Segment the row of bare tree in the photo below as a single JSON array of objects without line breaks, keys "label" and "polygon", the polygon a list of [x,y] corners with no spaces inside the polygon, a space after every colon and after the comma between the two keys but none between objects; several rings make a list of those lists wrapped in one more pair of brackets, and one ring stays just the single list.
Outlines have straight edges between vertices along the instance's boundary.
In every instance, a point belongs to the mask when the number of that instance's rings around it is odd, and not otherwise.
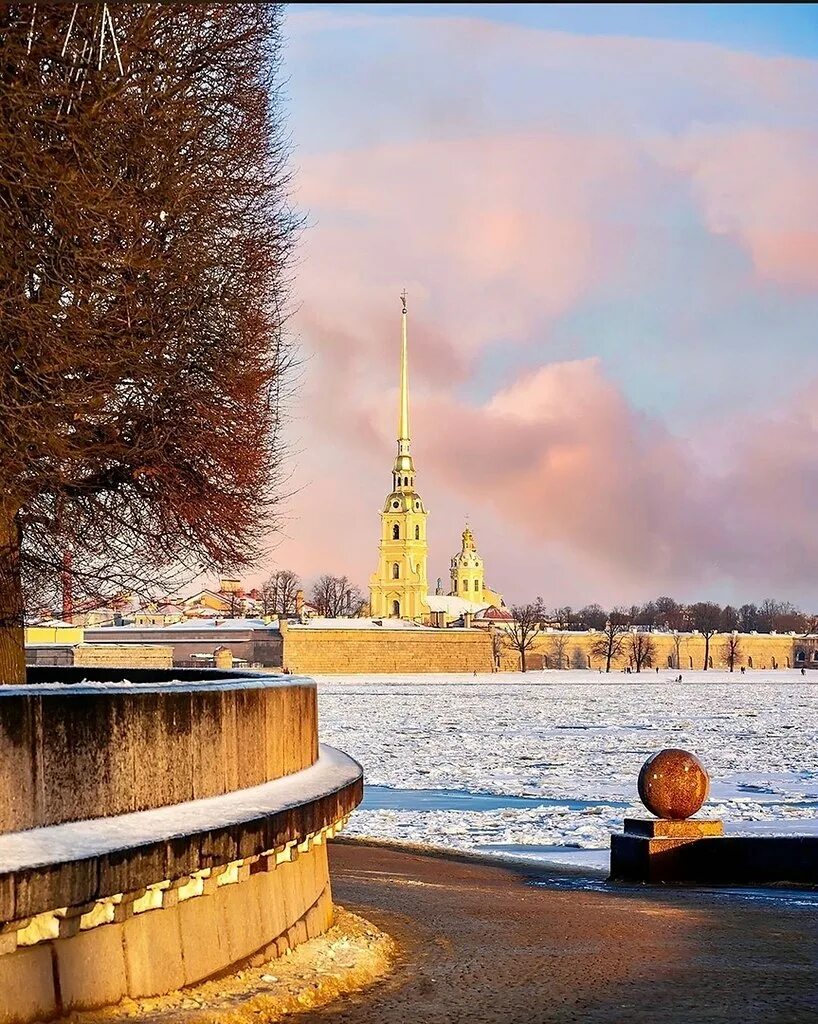
[{"label": "row of bare tree", "polygon": [[[560,629],[594,628],[597,632],[590,647],[590,655],[600,661],[608,673],[614,661],[624,655],[637,673],[644,668],[653,667],[657,646],[651,631],[660,628],[670,630],[675,649],[674,666],[681,667],[681,649],[685,632],[696,630],[704,639],[703,669],[707,670],[711,663],[711,642],[716,635],[723,634],[719,654],[723,663],[732,673],[738,663],[741,652],[741,637],[734,630],[741,630],[741,624],[724,615],[726,609],[713,602],[699,602],[688,606],[675,605],[680,614],[673,625],[665,619],[660,627],[656,622],[642,622],[644,615],[637,609],[614,608],[589,624],[565,617],[556,621]],[[519,656],[522,671],[526,671],[527,656],[545,625],[553,626],[556,618],[546,611],[540,598],[534,602],[511,608],[513,620],[496,642],[495,655],[504,647],[514,650]],[[557,632],[550,636],[548,654],[559,668],[567,667],[583,656],[579,650],[569,653],[569,634]],[[803,632],[814,628],[812,621],[803,623]],[[649,602],[655,608],[658,602]],[[583,663],[573,667],[585,667]]]},{"label": "row of bare tree", "polygon": [[[687,631],[701,628],[697,621],[703,619],[718,619],[718,632],[794,632],[804,633],[812,629],[816,622],[816,616],[805,613],[790,602],[767,598],[758,605],[750,602],[737,607],[729,605],[722,606],[713,602],[681,603],[670,597],[662,596],[642,604],[615,608],[614,613],[625,616],[631,624],[652,629]],[[579,609],[566,606],[555,608],[545,615],[551,625],[564,629],[602,629],[612,613],[597,604],[591,604]]]},{"label": "row of bare tree", "polygon": [[[332,618],[358,616],[365,610],[366,600],[360,588],[346,577],[323,574],[316,581],[310,591],[308,602],[320,616]],[[295,615],[299,610],[297,597],[303,587],[301,578],[291,570],[282,569],[273,573],[261,587],[261,610],[263,615]]]}]

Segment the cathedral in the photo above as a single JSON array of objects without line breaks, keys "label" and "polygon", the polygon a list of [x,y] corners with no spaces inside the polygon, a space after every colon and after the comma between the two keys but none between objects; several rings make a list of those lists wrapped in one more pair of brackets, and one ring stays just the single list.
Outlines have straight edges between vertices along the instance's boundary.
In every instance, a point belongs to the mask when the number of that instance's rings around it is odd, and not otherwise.
[{"label": "cathedral", "polygon": [[503,607],[503,598],[486,586],[483,559],[478,554],[473,534],[467,524],[462,536],[461,552],[452,557],[450,569],[451,586],[449,594],[444,595],[439,580],[435,593],[430,595],[427,574],[427,510],[415,486],[415,468],[410,450],[406,292],[402,293],[399,402],[397,452],[392,471],[392,487],[380,511],[381,527],[378,566],[370,578],[370,613],[373,618],[394,618],[420,623],[447,624],[481,612],[490,607]]}]

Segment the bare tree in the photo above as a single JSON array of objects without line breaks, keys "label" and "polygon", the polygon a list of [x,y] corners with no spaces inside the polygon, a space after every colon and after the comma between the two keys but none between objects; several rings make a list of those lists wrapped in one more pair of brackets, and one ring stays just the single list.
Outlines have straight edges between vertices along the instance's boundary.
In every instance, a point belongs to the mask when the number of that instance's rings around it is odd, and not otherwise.
[{"label": "bare tree", "polygon": [[631,629],[624,637],[624,650],[631,660],[637,673],[640,673],[643,667],[651,667],[656,653],[656,646],[653,637],[647,632]]},{"label": "bare tree", "polygon": [[64,3],[44,0],[0,6],[0,419],[0,681],[24,679],[23,630],[24,592],[34,606],[49,604],[66,580],[68,549],[74,599],[123,590],[175,589],[198,571],[234,571],[253,563],[271,523],[282,451],[278,409],[288,358],[280,330],[293,223],[286,206],[286,151],[275,101],[281,11],[272,4]]},{"label": "bare tree", "polygon": [[781,604],[775,599],[767,598],[763,600],[759,609],[759,627],[765,632],[770,632],[776,628],[775,622],[781,608]]},{"label": "bare tree", "polygon": [[597,604],[592,604],[584,607],[575,614],[575,618],[578,625],[585,629],[599,629],[603,628],[607,619],[607,615],[603,608]]},{"label": "bare tree", "polygon": [[674,599],[667,596],[662,596],[657,598],[652,602],[655,616],[655,624],[661,628],[682,631],[687,628],[685,608]]},{"label": "bare tree", "polygon": [[738,633],[732,632],[725,636],[724,641],[721,647],[721,655],[724,662],[729,668],[732,673],[739,660],[741,655],[741,639]]},{"label": "bare tree", "polygon": [[247,607],[247,599],[242,591],[230,591],[227,597],[229,605],[228,614],[231,619],[241,617],[246,613]]},{"label": "bare tree", "polygon": [[674,667],[677,669],[681,669],[681,650],[683,645],[686,641],[686,637],[684,633],[674,630],[672,637],[674,648]]},{"label": "bare tree", "polygon": [[622,653],[624,642],[624,634],[628,628],[627,614],[623,609],[615,608],[610,612],[605,625],[591,645],[591,655],[605,660],[605,671],[609,674],[612,661]]},{"label": "bare tree", "polygon": [[710,660],[709,651],[711,638],[718,632],[721,620],[722,610],[718,604],[711,602],[700,602],[690,606],[689,610],[693,626],[705,637],[705,648],[703,668],[708,669]]},{"label": "bare tree", "polygon": [[360,615],[365,605],[365,600],[358,586],[354,584],[345,576],[336,577],[325,573],[316,582],[311,591],[310,602],[320,616],[329,618],[348,617],[355,617]]},{"label": "bare tree", "polygon": [[561,630],[566,629],[570,629],[576,617],[575,614],[570,606],[556,607],[550,614],[549,619]]},{"label": "bare tree", "polygon": [[490,626],[490,634],[492,646],[492,652],[493,666],[495,671],[500,670],[502,655],[506,647],[507,636],[502,628],[495,626]]},{"label": "bare tree", "polygon": [[545,611],[539,598],[536,602],[513,606],[509,609],[513,619],[506,628],[506,645],[519,654],[521,672],[527,672],[527,655],[540,631]]},{"label": "bare tree", "polygon": [[758,607],[753,603],[746,603],[739,608],[739,622],[738,627],[740,632],[747,633],[759,630],[762,626],[761,617]]},{"label": "bare tree", "polygon": [[570,661],[571,668],[576,669],[584,669],[588,667],[587,658],[582,649],[578,647],[574,647],[571,652]]},{"label": "bare tree", "polygon": [[262,614],[266,616],[288,616],[296,613],[296,596],[302,585],[300,578],[296,573],[286,569],[281,569],[272,573],[262,586],[261,594]]},{"label": "bare tree", "polygon": [[557,669],[561,669],[568,666],[567,652],[569,637],[562,633],[555,633],[549,638],[548,645],[548,656],[555,660]]}]

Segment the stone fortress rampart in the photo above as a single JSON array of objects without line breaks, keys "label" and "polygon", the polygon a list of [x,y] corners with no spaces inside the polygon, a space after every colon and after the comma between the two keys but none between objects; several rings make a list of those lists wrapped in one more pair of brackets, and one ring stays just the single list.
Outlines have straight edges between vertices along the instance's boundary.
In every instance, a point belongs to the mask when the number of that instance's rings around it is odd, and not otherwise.
[{"label": "stone fortress rampart", "polygon": [[[734,671],[763,669],[770,670],[801,667],[812,663],[815,640],[788,634],[745,633],[734,635]],[[605,669],[606,658],[594,649],[602,634],[598,631],[545,630],[537,635],[528,656],[529,668],[568,668],[589,669],[596,672]],[[654,649],[649,665],[642,665],[642,672],[671,669],[681,672],[704,669],[706,644],[702,633],[674,633],[655,631],[647,634]],[[708,669],[729,669],[727,646],[732,634],[717,633],[710,637],[708,656]],[[621,671],[632,666],[633,657],[627,632],[623,637],[620,651],[612,658],[611,671]],[[517,670],[520,656],[508,648],[502,654],[501,667],[505,670]]]},{"label": "stone fortress rampart", "polygon": [[282,624],[284,659],[287,671],[299,673],[425,673],[491,672],[493,668],[492,641],[486,630],[473,629],[399,628],[384,620],[384,625],[376,628],[321,628],[314,625]]}]

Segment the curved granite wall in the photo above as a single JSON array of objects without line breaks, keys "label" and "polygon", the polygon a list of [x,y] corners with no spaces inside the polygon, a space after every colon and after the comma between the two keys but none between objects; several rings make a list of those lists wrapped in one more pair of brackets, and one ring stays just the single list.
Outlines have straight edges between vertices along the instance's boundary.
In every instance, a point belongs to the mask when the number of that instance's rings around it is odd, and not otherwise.
[{"label": "curved granite wall", "polygon": [[26,1024],[135,997],[160,994],[204,979],[250,957],[269,958],[329,927],[332,910],[325,845],[362,797],[361,767],[339,751],[318,747],[315,686],[309,679],[209,672],[204,682],[191,679],[192,673],[173,672],[170,680],[146,683],[56,685],[47,672],[35,686],[0,688],[0,1024]]},{"label": "curved granite wall", "polygon": [[317,757],[317,713],[315,687],[308,679],[246,676],[231,682],[216,679],[200,684],[173,682],[120,686],[77,685],[60,687],[47,684],[2,690],[0,702],[0,833],[92,817],[108,816],[218,795],[276,779],[311,765]]}]

